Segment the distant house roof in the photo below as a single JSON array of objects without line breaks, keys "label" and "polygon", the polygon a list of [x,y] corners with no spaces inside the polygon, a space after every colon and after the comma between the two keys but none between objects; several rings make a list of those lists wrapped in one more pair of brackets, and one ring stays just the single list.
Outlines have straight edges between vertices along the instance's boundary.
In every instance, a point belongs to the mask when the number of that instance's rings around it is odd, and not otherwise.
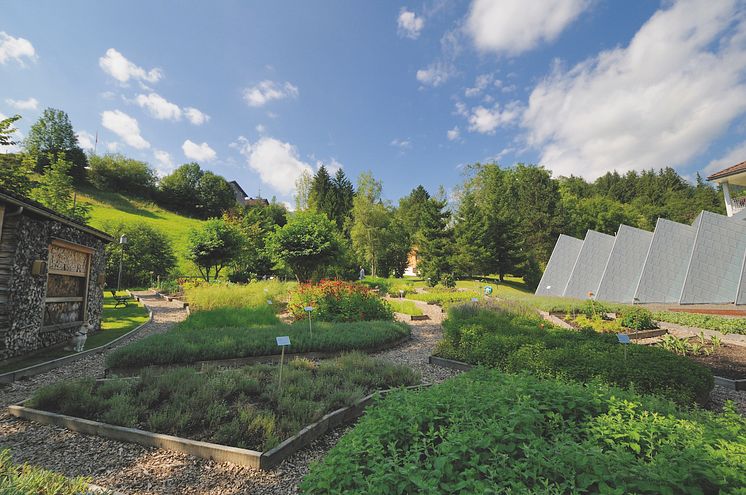
[{"label": "distant house roof", "polygon": [[241,194],[244,198],[249,197],[246,193],[238,183],[238,182],[234,180],[229,182],[229,184],[233,187],[235,191]]},{"label": "distant house roof", "polygon": [[107,242],[112,242],[115,238],[104,232],[89,226],[75,219],[59,213],[35,201],[0,187],[0,201],[6,202],[24,208],[24,210],[74,227],[80,230],[95,236]]},{"label": "distant house roof", "polygon": [[741,173],[746,172],[746,161],[744,161],[708,176],[706,180],[714,180]]}]

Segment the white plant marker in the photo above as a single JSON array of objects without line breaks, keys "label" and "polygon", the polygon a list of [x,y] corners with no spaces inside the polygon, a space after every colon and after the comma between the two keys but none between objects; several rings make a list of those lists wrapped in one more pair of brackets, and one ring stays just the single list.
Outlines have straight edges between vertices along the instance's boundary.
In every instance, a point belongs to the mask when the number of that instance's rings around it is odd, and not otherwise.
[{"label": "white plant marker", "polygon": [[289,336],[281,336],[276,338],[277,345],[281,347],[281,359],[279,375],[279,382],[278,387],[281,393],[282,387],[282,373],[284,361],[284,355],[285,347],[290,345],[290,341]]},{"label": "white plant marker", "polygon": [[311,312],[315,309],[311,306],[308,306],[304,307],[304,311],[306,311],[308,315],[309,323],[309,330],[311,338],[313,337],[312,330]]},{"label": "white plant marker", "polygon": [[618,333],[617,336],[619,343],[623,345],[624,349],[624,359],[626,363],[627,351],[627,347],[629,343],[630,345],[630,339],[628,335],[622,333]]}]

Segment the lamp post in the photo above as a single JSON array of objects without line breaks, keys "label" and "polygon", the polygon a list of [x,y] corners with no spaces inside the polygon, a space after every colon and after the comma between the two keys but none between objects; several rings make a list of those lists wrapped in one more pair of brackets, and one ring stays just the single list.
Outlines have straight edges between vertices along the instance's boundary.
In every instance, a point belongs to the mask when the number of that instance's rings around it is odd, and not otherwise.
[{"label": "lamp post", "polygon": [[121,285],[122,268],[123,262],[123,257],[125,246],[127,243],[127,239],[126,235],[122,234],[119,239],[119,243],[121,246],[121,251],[119,268],[118,275],[117,288],[117,292],[119,292]]}]

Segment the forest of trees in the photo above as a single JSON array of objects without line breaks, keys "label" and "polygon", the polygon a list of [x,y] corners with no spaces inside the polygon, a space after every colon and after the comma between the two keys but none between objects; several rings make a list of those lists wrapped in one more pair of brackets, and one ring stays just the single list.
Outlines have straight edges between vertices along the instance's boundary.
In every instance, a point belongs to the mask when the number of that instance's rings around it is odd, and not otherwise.
[{"label": "forest of trees", "polygon": [[[671,168],[624,173],[610,172],[591,182],[577,176],[552,178],[551,171],[541,166],[520,164],[511,167],[476,163],[465,168],[464,179],[448,196],[443,188],[433,194],[420,185],[396,203],[384,199],[383,184],[369,172],[361,173],[354,185],[341,168],[332,175],[323,165],[313,174],[303,174],[296,183],[296,212],[288,212],[282,204],[238,206],[226,180],[192,162],[159,179],[149,164],[119,155],[86,155],[80,149],[66,113],[48,108],[23,141],[23,153],[0,155],[0,186],[29,196],[61,212],[85,220],[86,208],[71,201],[75,183],[144,197],[174,211],[197,218],[216,219],[191,236],[189,256],[206,278],[215,278],[227,266],[232,279],[242,281],[269,275],[294,275],[300,279],[328,277],[354,278],[362,266],[371,276],[403,276],[411,251],[417,251],[419,274],[433,284],[451,284],[454,278],[491,274],[523,276],[529,285],[536,285],[560,232],[583,239],[588,228],[613,235],[621,223],[652,231],[659,217],[689,224],[702,209],[724,214],[723,194],[697,176],[693,185]],[[17,117],[0,122],[0,146],[8,146],[14,138],[10,127]]]}]

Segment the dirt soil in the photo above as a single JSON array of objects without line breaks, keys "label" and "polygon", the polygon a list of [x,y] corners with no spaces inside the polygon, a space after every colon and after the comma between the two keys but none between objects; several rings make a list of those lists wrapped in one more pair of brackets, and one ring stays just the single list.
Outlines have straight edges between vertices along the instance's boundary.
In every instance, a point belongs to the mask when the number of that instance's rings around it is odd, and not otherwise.
[{"label": "dirt soil", "polygon": [[[727,345],[725,344],[708,356],[703,355],[695,356],[687,356],[691,359],[711,369],[714,375],[732,379],[746,379],[746,348],[741,346]],[[693,343],[698,339],[692,339]]]}]

